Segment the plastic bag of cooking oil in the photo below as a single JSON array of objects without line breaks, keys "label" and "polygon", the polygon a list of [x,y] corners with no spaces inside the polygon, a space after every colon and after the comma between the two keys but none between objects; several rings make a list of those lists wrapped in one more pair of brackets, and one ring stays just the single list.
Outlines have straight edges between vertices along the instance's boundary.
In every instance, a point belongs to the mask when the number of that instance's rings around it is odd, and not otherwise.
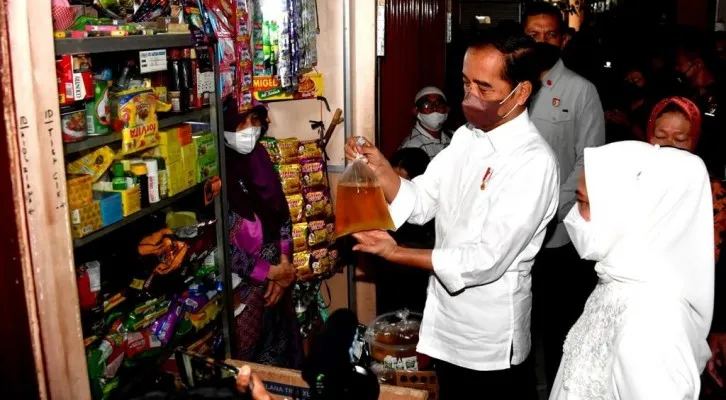
[{"label": "plastic bag of cooking oil", "polygon": [[[372,230],[394,230],[395,226],[389,213],[387,203],[377,178],[364,159],[360,158],[353,161],[345,170],[337,188],[335,215],[335,239],[357,232]],[[365,145],[364,140],[360,145]]]}]

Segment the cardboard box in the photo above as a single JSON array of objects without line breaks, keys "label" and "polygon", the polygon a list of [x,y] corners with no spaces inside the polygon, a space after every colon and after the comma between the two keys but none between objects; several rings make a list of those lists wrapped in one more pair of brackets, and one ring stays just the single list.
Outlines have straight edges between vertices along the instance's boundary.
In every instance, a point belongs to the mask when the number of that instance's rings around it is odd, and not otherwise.
[{"label": "cardboard box", "polygon": [[169,196],[173,196],[185,190],[186,182],[183,166],[181,161],[166,164],[168,176],[168,180]]},{"label": "cardboard box", "polygon": [[[239,368],[244,365],[249,365],[254,373],[258,374],[264,382],[266,388],[272,395],[273,399],[278,400],[286,399],[293,400],[309,399],[309,387],[303,379],[300,371],[284,369],[261,365],[243,362],[236,360],[228,360],[229,363]],[[378,400],[427,400],[429,396],[427,392],[414,389],[381,385],[381,393]]]},{"label": "cardboard box", "polygon": [[187,145],[183,146],[181,151],[182,157],[183,177],[186,187],[189,188],[197,183],[196,177],[197,165],[197,158],[196,147],[192,144]]},{"label": "cardboard box", "polygon": [[120,221],[124,217],[123,212],[123,204],[121,194],[117,193],[97,191],[93,193],[93,198],[99,202],[103,226],[105,227]]},{"label": "cardboard box", "polygon": [[93,232],[103,228],[100,205],[99,201],[94,201],[90,204],[71,211],[71,219],[73,238],[81,238],[86,236]]},{"label": "cardboard box", "polygon": [[219,172],[218,161],[215,159],[211,160],[198,160],[195,172],[195,178],[197,183],[201,183],[214,176],[218,176]]},{"label": "cardboard box", "polygon": [[78,175],[69,175],[67,178],[67,192],[69,208],[73,210],[88,205],[93,202],[93,195],[92,188],[93,176],[80,174]]},{"label": "cardboard box", "polygon": [[206,134],[194,135],[193,140],[196,149],[198,161],[203,162],[209,163],[211,161],[216,161],[218,158],[218,153],[216,137],[211,133],[204,133]]}]

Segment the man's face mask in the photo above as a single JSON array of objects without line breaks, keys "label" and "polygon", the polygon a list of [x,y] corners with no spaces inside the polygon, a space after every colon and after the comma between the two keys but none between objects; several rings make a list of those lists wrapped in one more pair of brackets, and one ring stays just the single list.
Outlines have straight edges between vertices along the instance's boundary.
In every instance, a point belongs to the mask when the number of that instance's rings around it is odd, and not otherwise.
[{"label": "man's face mask", "polygon": [[469,92],[462,103],[462,110],[468,122],[476,128],[486,132],[492,129],[503,119],[507,118],[516,108],[519,104],[515,103],[509,111],[503,116],[499,116],[498,112],[500,108],[515,92],[520,87],[519,83],[502,101],[492,100],[483,100]]},{"label": "man's face mask", "polygon": [[258,126],[250,126],[239,131],[233,132],[225,131],[224,134],[227,144],[236,151],[241,154],[247,154],[251,153],[261,135],[262,127]]},{"label": "man's face mask", "polygon": [[417,117],[422,126],[429,130],[434,131],[440,131],[448,117],[448,114],[444,113],[437,112],[433,112],[428,114],[418,113]]}]

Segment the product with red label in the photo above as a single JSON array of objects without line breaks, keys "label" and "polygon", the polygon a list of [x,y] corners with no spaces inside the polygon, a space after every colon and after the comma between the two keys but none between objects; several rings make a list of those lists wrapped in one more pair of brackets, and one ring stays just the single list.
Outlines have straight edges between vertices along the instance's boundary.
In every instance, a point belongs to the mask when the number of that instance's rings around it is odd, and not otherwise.
[{"label": "product with red label", "polygon": [[141,332],[132,332],[128,334],[126,353],[127,358],[132,359],[147,352],[160,348],[162,344],[156,336],[146,331]]},{"label": "product with red label", "polygon": [[56,71],[58,84],[59,100],[60,105],[67,105],[77,101],[89,100],[94,98],[94,81],[91,69],[91,59],[89,55],[83,54],[76,54],[72,55],[63,55],[56,62]]}]

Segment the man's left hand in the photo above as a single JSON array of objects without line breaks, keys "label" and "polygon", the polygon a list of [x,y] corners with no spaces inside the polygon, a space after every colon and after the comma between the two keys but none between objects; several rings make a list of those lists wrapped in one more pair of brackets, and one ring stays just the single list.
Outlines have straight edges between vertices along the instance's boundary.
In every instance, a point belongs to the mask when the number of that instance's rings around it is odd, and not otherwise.
[{"label": "man's left hand", "polygon": [[386,231],[380,230],[374,230],[370,231],[366,231],[353,234],[354,238],[360,243],[354,246],[352,250],[373,254],[388,260],[392,257],[398,248],[396,241]]}]

